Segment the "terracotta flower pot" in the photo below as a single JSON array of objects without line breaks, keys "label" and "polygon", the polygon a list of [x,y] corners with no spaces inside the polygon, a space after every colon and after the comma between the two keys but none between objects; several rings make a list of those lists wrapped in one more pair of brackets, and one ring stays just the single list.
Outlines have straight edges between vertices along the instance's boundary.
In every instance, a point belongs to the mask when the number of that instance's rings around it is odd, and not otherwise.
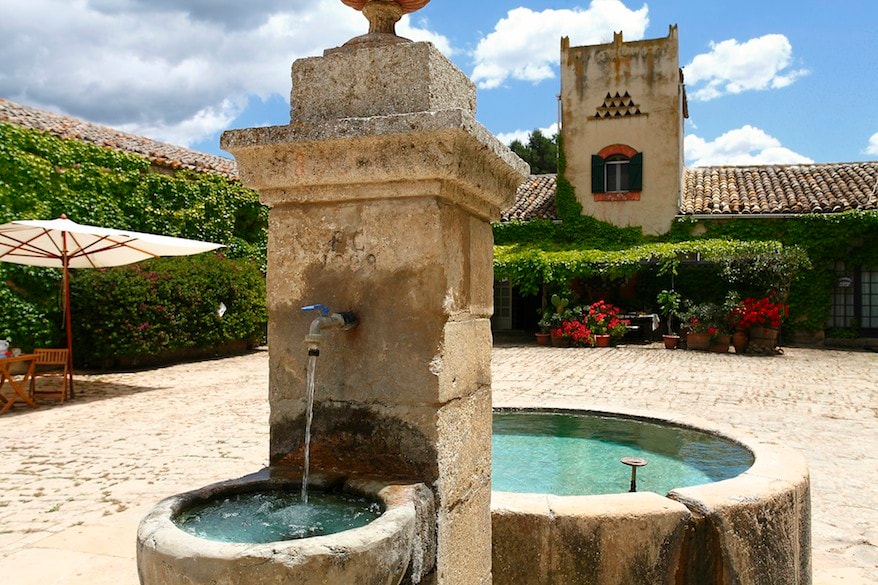
[{"label": "terracotta flower pot", "polygon": [[717,353],[727,353],[729,349],[730,345],[731,339],[729,335],[720,335],[716,341],[709,346],[709,351]]},{"label": "terracotta flower pot", "polygon": [[550,333],[537,332],[535,335],[537,345],[545,346],[549,344],[551,336]]},{"label": "terracotta flower pot", "polygon": [[596,347],[609,347],[611,339],[610,335],[595,335],[595,341]]},{"label": "terracotta flower pot", "polygon": [[676,335],[663,335],[664,348],[669,349],[675,349],[679,346],[680,340],[680,336]]},{"label": "terracotta flower pot", "polygon": [[761,327],[751,327],[749,334],[748,352],[752,353],[770,355],[781,352],[777,349],[777,343],[779,331],[777,329]]},{"label": "terracotta flower pot", "polygon": [[749,337],[746,331],[736,331],[731,340],[732,344],[735,349],[735,354],[742,354],[746,352],[747,346],[749,342]]},{"label": "terracotta flower pot", "polygon": [[560,336],[553,334],[552,333],[551,338],[552,346],[557,347],[571,347],[571,339]]},{"label": "terracotta flower pot", "polygon": [[708,350],[710,345],[710,335],[706,333],[689,332],[687,339],[687,349],[692,350]]}]

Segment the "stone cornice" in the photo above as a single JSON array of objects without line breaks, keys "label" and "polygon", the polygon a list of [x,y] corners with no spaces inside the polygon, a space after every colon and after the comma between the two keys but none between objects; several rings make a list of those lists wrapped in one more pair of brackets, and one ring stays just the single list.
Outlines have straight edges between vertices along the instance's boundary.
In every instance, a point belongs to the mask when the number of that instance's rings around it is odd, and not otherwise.
[{"label": "stone cornice", "polygon": [[498,219],[500,209],[512,205],[517,187],[527,178],[527,165],[462,109],[364,118],[349,118],[314,124],[296,124],[224,132],[221,142],[222,147],[235,155],[243,183],[262,192],[262,202],[270,206],[335,201],[351,201],[381,198],[435,196],[460,205],[488,219]]}]

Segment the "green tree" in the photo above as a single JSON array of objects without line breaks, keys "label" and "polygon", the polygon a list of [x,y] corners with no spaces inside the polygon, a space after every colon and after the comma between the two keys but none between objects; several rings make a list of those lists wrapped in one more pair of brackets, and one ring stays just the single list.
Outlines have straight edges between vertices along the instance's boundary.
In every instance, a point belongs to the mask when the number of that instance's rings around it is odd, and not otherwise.
[{"label": "green tree", "polygon": [[529,134],[527,144],[523,144],[520,140],[513,140],[509,148],[530,165],[532,174],[541,174],[556,173],[558,169],[558,145],[557,134],[547,138],[538,128]]}]

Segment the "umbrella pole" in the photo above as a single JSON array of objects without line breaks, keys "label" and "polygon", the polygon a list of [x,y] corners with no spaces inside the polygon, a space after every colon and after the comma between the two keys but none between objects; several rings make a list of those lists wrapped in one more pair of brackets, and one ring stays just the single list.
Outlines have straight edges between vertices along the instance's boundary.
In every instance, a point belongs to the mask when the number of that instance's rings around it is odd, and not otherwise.
[{"label": "umbrella pole", "polygon": [[72,337],[71,321],[70,298],[69,265],[69,261],[66,244],[66,234],[62,234],[63,244],[62,260],[63,264],[64,297],[65,325],[68,351],[67,358],[68,362],[67,367],[69,379],[70,395],[71,399],[75,397],[73,381]]}]

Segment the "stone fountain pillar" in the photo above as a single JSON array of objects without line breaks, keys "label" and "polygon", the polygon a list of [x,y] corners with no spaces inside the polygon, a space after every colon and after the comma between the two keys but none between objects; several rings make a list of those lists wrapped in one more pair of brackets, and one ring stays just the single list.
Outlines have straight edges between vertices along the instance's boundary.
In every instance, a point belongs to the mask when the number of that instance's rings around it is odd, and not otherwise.
[{"label": "stone fountain pillar", "polygon": [[424,582],[470,585],[491,583],[491,393],[492,233],[490,223],[511,200],[528,167],[474,120],[476,90],[471,82],[429,43],[403,43],[330,50],[323,56],[294,62],[290,125],[232,131],[223,134],[222,147],[235,155],[243,184],[259,190],[262,202],[270,207],[268,274],[271,430],[270,458],[272,465],[302,465],[307,349],[303,341],[314,314],[299,311],[304,304],[324,303],[334,311],[354,310],[361,321],[355,330],[325,332],[318,364],[311,455],[312,470],[423,482],[434,490],[436,506],[436,566]]}]

